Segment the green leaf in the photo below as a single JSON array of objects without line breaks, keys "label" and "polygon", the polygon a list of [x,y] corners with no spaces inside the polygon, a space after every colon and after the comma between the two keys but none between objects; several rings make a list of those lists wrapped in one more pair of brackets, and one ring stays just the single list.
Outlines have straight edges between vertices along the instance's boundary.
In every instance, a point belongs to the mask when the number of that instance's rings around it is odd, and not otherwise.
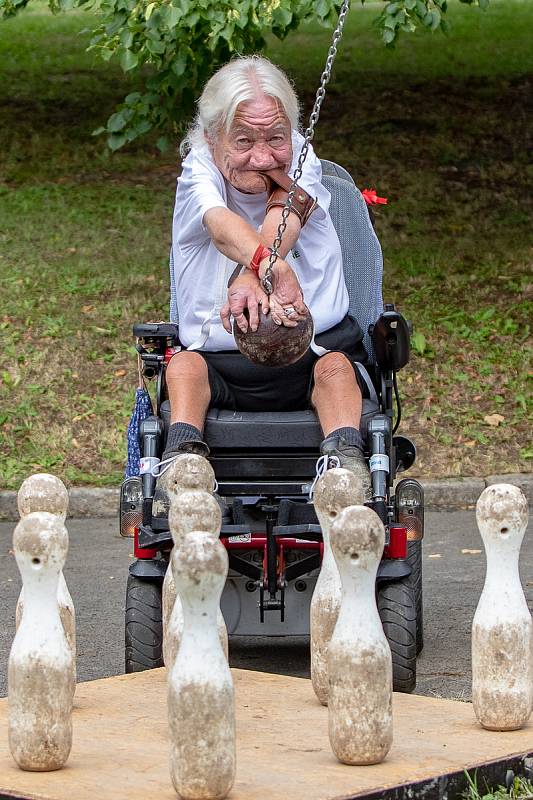
[{"label": "green leaf", "polygon": [[99,127],[92,131],[91,136],[98,136],[102,134],[103,133],[107,132],[107,128],[102,126]]},{"label": "green leaf", "polygon": [[124,48],[130,48],[133,42],[134,37],[132,31],[126,28],[121,31],[120,36],[120,42]]},{"label": "green leaf", "polygon": [[391,2],[385,7],[384,12],[385,14],[392,15],[396,13],[398,9],[398,3],[396,2]]},{"label": "green leaf", "polygon": [[160,55],[165,52],[166,48],[165,43],[160,40],[153,40],[149,39],[146,45],[147,49],[154,55]]},{"label": "green leaf", "polygon": [[187,55],[184,51],[179,51],[176,56],[172,63],[171,69],[174,74],[179,77],[184,74],[187,67],[188,61]]},{"label": "green leaf", "polygon": [[129,71],[133,69],[138,65],[139,59],[138,54],[128,49],[129,50],[124,50],[120,58],[120,64],[124,72]]},{"label": "green leaf", "polygon": [[129,120],[127,110],[122,110],[115,113],[110,116],[107,122],[107,131],[111,133],[115,133],[121,131],[126,125]]},{"label": "green leaf", "polygon": [[487,10],[489,7],[489,0],[478,0],[479,7],[483,10]]},{"label": "green leaf", "polygon": [[171,142],[168,136],[162,136],[156,141],[156,145],[160,151],[161,152],[165,152],[170,147],[171,143]]},{"label": "green leaf", "polygon": [[440,25],[441,19],[441,15],[439,10],[435,8],[431,13],[432,13],[432,17],[431,28],[432,30],[436,30]]},{"label": "green leaf", "polygon": [[290,9],[281,5],[275,9],[273,16],[273,22],[275,25],[283,28],[288,26],[291,22],[293,15]]},{"label": "green leaf", "polygon": [[125,134],[113,133],[108,137],[107,142],[109,147],[112,151],[116,151],[125,144],[127,140]]},{"label": "green leaf", "polygon": [[394,41],[395,37],[395,31],[390,29],[391,28],[385,28],[383,31],[382,35],[383,41],[384,39],[385,44],[390,44]]},{"label": "green leaf", "polygon": [[143,119],[134,125],[134,129],[137,136],[141,136],[147,133],[153,127],[151,122],[147,119]]},{"label": "green leaf", "polygon": [[395,30],[397,26],[397,21],[395,17],[388,16],[385,18],[384,25],[386,29],[388,29]]},{"label": "green leaf", "polygon": [[178,23],[182,17],[183,13],[180,8],[175,7],[177,6],[170,5],[165,9],[164,14],[164,18],[167,26],[171,29],[175,28]]},{"label": "green leaf", "polygon": [[411,336],[411,345],[417,354],[423,356],[426,350],[426,339],[423,333],[419,332],[414,332]]},{"label": "green leaf", "polygon": [[521,407],[524,412],[527,412],[527,400],[525,394],[521,393],[517,393],[515,396],[515,402]]}]

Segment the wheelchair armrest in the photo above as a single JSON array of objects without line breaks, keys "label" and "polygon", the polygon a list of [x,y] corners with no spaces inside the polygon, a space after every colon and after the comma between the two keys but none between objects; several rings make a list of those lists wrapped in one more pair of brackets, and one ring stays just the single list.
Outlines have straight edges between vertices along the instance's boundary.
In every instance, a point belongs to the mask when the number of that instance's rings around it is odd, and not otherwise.
[{"label": "wheelchair armrest", "polygon": [[145,378],[151,379],[161,374],[165,367],[168,349],[180,347],[177,323],[157,322],[158,323],[134,323],[133,328],[133,334],[137,340],[135,346],[142,362],[142,372]]},{"label": "wheelchair armrest", "polygon": [[396,310],[393,304],[386,304],[384,310],[374,325],[369,326],[369,330],[375,354],[376,362],[381,369],[397,371],[409,362],[410,354],[410,330],[407,322],[401,313]]},{"label": "wheelchair armrest", "polygon": [[176,323],[164,322],[159,322],[155,323],[135,323],[133,326],[133,334],[135,338],[143,340],[143,342],[148,344],[150,341],[163,340],[171,340],[168,345],[173,346],[179,344],[179,339],[178,326]]}]

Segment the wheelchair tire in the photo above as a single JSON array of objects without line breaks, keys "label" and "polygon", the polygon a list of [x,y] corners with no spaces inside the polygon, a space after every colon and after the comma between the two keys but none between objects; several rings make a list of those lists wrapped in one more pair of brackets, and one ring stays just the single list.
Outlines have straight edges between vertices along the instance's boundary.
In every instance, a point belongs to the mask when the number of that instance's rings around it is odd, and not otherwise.
[{"label": "wheelchair tire", "polygon": [[391,649],[393,674],[393,690],[398,692],[409,693],[413,691],[416,685],[416,602],[413,588],[406,579],[397,582],[384,584],[379,587],[377,596],[378,608],[384,631]]},{"label": "wheelchair tire", "polygon": [[417,656],[422,651],[424,643],[423,632],[423,601],[422,578],[422,540],[408,541],[407,561],[411,566],[412,571],[409,577],[409,581],[413,588],[415,596],[416,608],[416,617],[417,631],[416,636],[417,648]]},{"label": "wheelchair tire", "polygon": [[129,574],[127,583],[126,598],[125,635],[125,673],[131,673],[151,669],[163,666],[162,648],[163,640],[162,607],[162,584],[160,580],[155,581],[140,579]]}]

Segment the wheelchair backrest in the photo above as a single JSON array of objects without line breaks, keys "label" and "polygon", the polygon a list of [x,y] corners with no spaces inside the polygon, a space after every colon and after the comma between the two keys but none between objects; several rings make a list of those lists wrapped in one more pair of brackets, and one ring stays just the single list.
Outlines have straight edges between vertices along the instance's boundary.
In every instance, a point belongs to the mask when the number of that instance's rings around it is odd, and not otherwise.
[{"label": "wheelchair backrest", "polygon": [[[382,280],[383,264],[381,248],[370,219],[366,203],[349,174],[345,169],[333,162],[322,160],[323,177],[322,182],[331,195],[330,215],[340,241],[343,259],[344,274],[349,296],[349,311],[358,321],[365,335],[364,341],[371,363],[375,360],[367,327],[376,321],[383,309],[382,294]],[[177,323],[178,317],[176,291],[174,277],[172,247],[170,253],[170,321]]]},{"label": "wheelchair backrest", "polygon": [[344,274],[350,301],[349,311],[359,323],[365,335],[364,341],[371,363],[375,360],[368,331],[369,325],[375,323],[383,309],[382,286],[383,261],[381,248],[370,218],[366,202],[347,171],[333,162],[321,160],[323,172],[322,182],[331,195],[330,214],[341,245]]}]

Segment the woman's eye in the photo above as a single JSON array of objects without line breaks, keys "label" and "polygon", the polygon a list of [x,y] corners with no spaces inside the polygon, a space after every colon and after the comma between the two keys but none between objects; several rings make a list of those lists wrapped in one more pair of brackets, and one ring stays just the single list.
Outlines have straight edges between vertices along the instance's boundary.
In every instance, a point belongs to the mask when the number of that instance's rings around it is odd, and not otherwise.
[{"label": "woman's eye", "polygon": [[250,140],[246,138],[241,138],[237,139],[236,143],[238,147],[248,147],[250,144]]}]

